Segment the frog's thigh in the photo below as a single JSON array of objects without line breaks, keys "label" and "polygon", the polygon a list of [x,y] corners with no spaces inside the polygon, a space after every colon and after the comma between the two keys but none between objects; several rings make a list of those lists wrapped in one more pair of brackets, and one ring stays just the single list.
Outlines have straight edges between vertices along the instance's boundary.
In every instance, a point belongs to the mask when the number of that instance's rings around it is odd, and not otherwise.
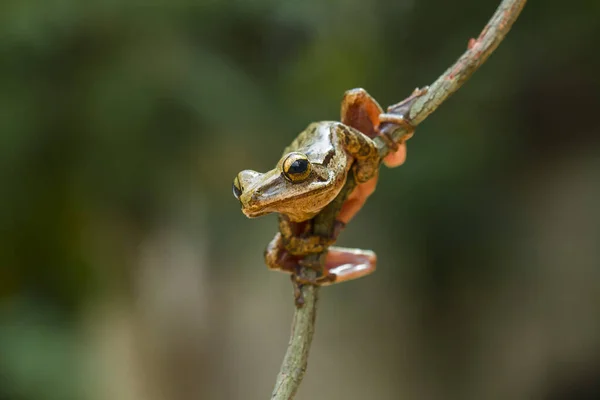
[{"label": "frog's thigh", "polygon": [[369,137],[373,138],[378,135],[377,129],[379,125],[379,115],[383,113],[382,109],[375,99],[373,99],[363,88],[358,88],[346,91],[343,98],[341,108],[341,122],[358,130]]},{"label": "frog's thigh", "polygon": [[376,175],[374,178],[356,186],[342,206],[337,218],[337,219],[345,224],[347,224],[362,207],[368,198],[374,191],[376,187],[378,178]]},{"label": "frog's thigh", "polygon": [[331,278],[321,283],[324,286],[360,278],[370,274],[376,270],[376,254],[368,250],[353,249],[338,247],[330,247],[329,251],[326,258],[325,269],[327,273]]}]

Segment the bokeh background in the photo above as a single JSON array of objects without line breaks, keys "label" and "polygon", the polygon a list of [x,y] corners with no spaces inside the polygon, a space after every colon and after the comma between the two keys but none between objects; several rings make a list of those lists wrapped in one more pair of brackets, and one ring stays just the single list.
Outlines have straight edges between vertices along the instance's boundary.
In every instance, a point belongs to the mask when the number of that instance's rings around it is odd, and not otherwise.
[{"label": "bokeh background", "polygon": [[[497,5],[498,0],[377,0],[370,2],[354,0],[150,1],[3,0],[0,6],[0,322],[0,398],[14,400],[114,400],[265,399],[270,393],[287,343],[294,304],[288,276],[269,272],[263,264],[262,251],[277,229],[275,216],[246,220],[231,193],[231,180],[240,169],[268,170],[284,148],[310,121],[337,119],[343,91],[363,86],[385,106],[404,99],[414,87],[429,84],[465,50],[469,38],[477,36]],[[340,238],[340,245],[374,249],[379,255],[378,271],[367,278],[323,289],[310,365],[297,399],[600,399],[600,78],[600,3],[594,0],[570,1],[531,1],[505,42],[465,87],[422,124],[409,144],[408,163],[395,170],[382,170],[378,190]]]}]

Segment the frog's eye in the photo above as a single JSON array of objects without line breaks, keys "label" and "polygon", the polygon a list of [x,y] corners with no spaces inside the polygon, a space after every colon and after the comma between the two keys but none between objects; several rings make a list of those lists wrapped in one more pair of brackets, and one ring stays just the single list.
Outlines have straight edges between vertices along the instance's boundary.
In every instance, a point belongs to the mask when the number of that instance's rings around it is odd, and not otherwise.
[{"label": "frog's eye", "polygon": [[286,178],[293,183],[298,183],[303,181],[307,179],[311,172],[311,164],[305,154],[299,153],[290,153],[284,160],[282,166],[283,173]]}]

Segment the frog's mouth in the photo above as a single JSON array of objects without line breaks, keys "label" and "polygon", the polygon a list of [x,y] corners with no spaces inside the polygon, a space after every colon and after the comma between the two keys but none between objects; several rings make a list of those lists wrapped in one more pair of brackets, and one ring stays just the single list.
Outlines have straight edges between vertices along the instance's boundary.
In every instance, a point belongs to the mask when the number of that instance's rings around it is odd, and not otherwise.
[{"label": "frog's mouth", "polygon": [[249,218],[256,218],[272,213],[272,211],[267,211],[263,210],[259,211],[253,211],[245,209],[242,204],[242,212]]},{"label": "frog's mouth", "polygon": [[263,209],[259,210],[253,209],[253,207],[248,203],[248,199],[244,197],[244,190],[242,185],[240,181],[239,175],[234,178],[232,188],[232,192],[234,196],[240,203],[242,212],[249,218],[255,218],[269,213],[270,212]]},{"label": "frog's mouth", "polygon": [[244,214],[249,218],[255,218],[271,213],[272,211],[264,209],[264,207],[258,208],[249,203],[249,199],[244,196],[243,197],[244,191],[240,181],[239,176],[236,176],[233,182],[232,190],[234,197],[240,201],[241,209]]}]

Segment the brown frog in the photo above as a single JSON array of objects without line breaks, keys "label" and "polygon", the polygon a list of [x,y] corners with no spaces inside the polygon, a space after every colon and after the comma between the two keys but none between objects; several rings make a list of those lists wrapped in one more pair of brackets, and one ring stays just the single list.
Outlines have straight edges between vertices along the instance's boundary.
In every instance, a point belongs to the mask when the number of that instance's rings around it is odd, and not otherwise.
[{"label": "brown frog", "polygon": [[[295,274],[305,255],[327,251],[325,267],[320,276],[313,284],[326,285],[358,278],[372,273],[376,267],[376,255],[371,251],[330,246],[335,240],[340,230],[360,209],[368,197],[375,189],[379,166],[382,161],[389,167],[401,165],[406,159],[406,147],[405,142],[395,143],[386,135],[381,137],[394,150],[382,160],[373,138],[380,136],[379,125],[383,122],[406,126],[411,133],[404,138],[409,139],[414,131],[411,125],[399,114],[386,114],[375,100],[363,89],[353,89],[345,93],[341,109],[341,122],[328,121],[312,123],[288,146],[274,169],[265,173],[248,170],[241,171],[233,181],[233,195],[240,201],[243,214],[252,218],[275,212],[279,214],[279,231],[265,250],[266,265],[272,269]],[[351,167],[357,185],[345,202],[337,218],[335,231],[329,238],[311,235],[310,220],[334,199],[343,187]],[[403,102],[393,106],[397,109],[423,93],[417,90]]]}]

